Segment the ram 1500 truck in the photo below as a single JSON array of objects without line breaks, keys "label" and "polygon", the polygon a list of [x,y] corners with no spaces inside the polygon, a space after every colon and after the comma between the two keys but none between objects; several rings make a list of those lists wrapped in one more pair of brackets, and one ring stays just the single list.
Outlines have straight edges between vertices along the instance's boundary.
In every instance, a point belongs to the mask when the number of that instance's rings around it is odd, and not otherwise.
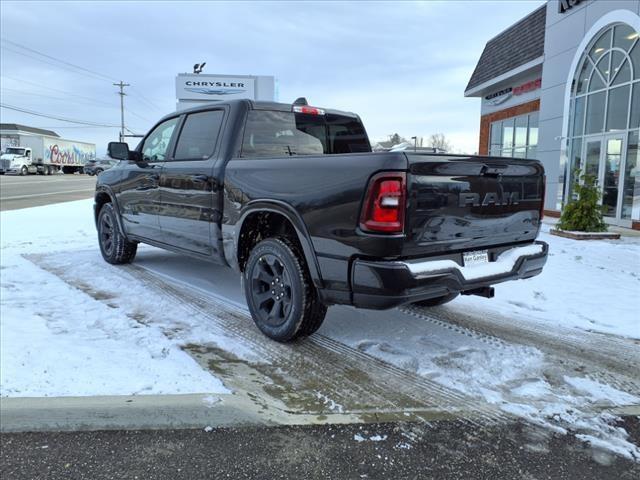
[{"label": "ram 1500 truck", "polygon": [[493,297],[492,284],[539,275],[547,258],[547,244],[536,240],[541,224],[545,184],[543,166],[536,160],[459,155],[414,153],[410,151],[373,153],[361,119],[355,114],[309,106],[302,98],[291,104],[235,100],[173,113],[161,119],[132,152],[125,143],[109,143],[109,155],[122,161],[98,177],[95,198],[95,216],[101,253],[106,261],[113,264],[131,263],[141,242],[235,268],[240,272],[249,310],[259,330],[277,341],[288,341],[313,333],[320,327],[329,305],[343,304],[382,310],[410,302],[432,307],[449,301],[461,293]]}]

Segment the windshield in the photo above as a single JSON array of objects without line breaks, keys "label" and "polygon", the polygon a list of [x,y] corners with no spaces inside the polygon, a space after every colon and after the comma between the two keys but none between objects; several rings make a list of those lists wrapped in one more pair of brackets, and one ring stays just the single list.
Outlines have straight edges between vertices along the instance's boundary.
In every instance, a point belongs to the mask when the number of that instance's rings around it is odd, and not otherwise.
[{"label": "windshield", "polygon": [[25,149],[23,148],[8,147],[5,153],[9,154],[20,155],[24,155]]},{"label": "windshield", "polygon": [[243,157],[262,156],[337,154],[342,153],[370,152],[371,148],[366,133],[362,124],[356,117],[332,114],[320,115],[302,114],[290,112],[254,110],[249,112],[243,140],[242,153]]}]

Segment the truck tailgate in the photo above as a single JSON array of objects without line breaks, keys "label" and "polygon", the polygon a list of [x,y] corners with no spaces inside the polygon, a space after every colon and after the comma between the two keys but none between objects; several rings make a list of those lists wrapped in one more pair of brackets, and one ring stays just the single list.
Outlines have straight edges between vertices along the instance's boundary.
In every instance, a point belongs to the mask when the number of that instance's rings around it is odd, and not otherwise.
[{"label": "truck tailgate", "polygon": [[544,169],[538,161],[507,158],[408,154],[408,199],[407,238],[402,253],[407,256],[422,256],[447,252],[478,249],[509,243],[514,243],[534,240],[539,230],[544,193]]}]

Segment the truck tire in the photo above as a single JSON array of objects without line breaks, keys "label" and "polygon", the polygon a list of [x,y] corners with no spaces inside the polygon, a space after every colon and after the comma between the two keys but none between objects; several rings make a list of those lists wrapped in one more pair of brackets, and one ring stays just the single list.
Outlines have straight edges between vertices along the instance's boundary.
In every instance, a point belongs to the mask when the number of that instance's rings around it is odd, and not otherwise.
[{"label": "truck tire", "polygon": [[116,214],[111,203],[105,203],[99,212],[97,225],[99,244],[101,253],[105,261],[113,265],[130,263],[135,257],[137,250],[137,243],[128,241],[124,236],[120,230],[116,218]]},{"label": "truck tire", "polygon": [[302,336],[310,335],[319,329],[326,315],[327,308],[320,300],[309,274],[303,257],[291,241],[285,237],[267,238],[258,243],[251,252],[243,273],[245,294],[252,317],[258,328],[267,336],[279,342],[290,342]]},{"label": "truck tire", "polygon": [[20,175],[22,176],[26,176],[28,173],[28,167],[26,166],[22,166],[20,171]]},{"label": "truck tire", "polygon": [[451,293],[446,295],[425,300],[414,302],[413,305],[424,307],[432,307],[442,305],[447,303],[453,300],[459,296],[459,293]]}]

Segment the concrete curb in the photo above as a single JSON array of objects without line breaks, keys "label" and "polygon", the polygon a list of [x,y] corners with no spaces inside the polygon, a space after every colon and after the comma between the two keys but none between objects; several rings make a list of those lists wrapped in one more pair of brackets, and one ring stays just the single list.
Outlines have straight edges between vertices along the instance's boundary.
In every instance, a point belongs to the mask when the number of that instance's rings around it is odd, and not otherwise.
[{"label": "concrete curb", "polygon": [[4,398],[0,399],[0,432],[108,430],[159,429],[177,429],[251,425],[266,425],[278,423],[270,420],[268,416],[260,415],[252,405],[245,405],[243,400],[236,395],[202,394],[180,395],[108,396],[82,397],[50,397]]}]

